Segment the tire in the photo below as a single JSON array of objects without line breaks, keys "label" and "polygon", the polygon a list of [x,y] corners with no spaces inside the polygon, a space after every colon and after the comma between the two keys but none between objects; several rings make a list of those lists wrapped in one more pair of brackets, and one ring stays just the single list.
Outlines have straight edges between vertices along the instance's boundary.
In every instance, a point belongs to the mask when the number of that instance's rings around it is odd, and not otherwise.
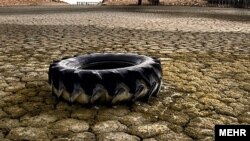
[{"label": "tire", "polygon": [[52,87],[52,92],[59,97],[61,97],[71,103],[75,102],[83,104],[103,103],[107,103],[114,104],[122,102],[134,102],[138,100],[146,100],[153,96],[157,96],[160,90],[161,85],[162,81],[162,71],[160,62],[158,59],[149,57],[143,55],[127,54],[119,54],[107,53],[101,54],[97,53],[93,54],[73,57],[71,58],[65,58],[59,61],[55,61],[50,65],[49,70],[49,82]]}]

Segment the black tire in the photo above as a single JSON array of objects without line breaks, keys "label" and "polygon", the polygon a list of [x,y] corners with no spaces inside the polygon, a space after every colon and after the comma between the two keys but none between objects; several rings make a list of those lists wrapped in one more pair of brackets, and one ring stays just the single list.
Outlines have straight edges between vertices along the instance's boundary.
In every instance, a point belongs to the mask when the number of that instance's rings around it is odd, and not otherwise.
[{"label": "black tire", "polygon": [[152,96],[157,96],[160,90],[161,85],[162,73],[161,65],[159,60],[155,58],[148,57],[143,55],[127,54],[117,54],[107,53],[101,54],[97,53],[93,54],[80,56],[69,58],[65,58],[59,61],[55,61],[50,65],[49,70],[49,82],[52,87],[53,93],[62,98],[70,102],[77,102],[82,104],[103,103],[103,102],[108,103],[114,104],[120,102],[133,102],[137,100],[150,98]]}]

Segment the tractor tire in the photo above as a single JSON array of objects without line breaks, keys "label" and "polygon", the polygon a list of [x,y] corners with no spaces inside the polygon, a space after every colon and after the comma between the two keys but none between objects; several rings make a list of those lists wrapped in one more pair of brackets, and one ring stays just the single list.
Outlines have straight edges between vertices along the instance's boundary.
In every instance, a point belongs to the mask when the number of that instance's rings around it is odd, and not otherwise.
[{"label": "tractor tire", "polygon": [[94,54],[78,56],[70,58],[64,58],[58,61],[54,61],[49,68],[49,82],[52,87],[52,92],[59,97],[61,97],[71,103],[76,102],[82,104],[105,103],[114,104],[122,102],[134,102],[138,100],[148,100],[152,96],[157,96],[160,90],[161,85],[162,81],[162,71],[160,62],[157,58],[153,58],[142,55],[129,54],[99,53]]}]

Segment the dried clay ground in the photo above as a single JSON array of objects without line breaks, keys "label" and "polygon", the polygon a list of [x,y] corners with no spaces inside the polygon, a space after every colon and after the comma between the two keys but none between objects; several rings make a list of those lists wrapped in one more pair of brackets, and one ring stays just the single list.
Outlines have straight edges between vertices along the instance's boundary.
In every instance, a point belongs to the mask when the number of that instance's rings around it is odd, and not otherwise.
[{"label": "dried clay ground", "polygon": [[[164,141],[168,140],[177,141],[187,141],[191,140],[206,141],[214,140],[214,124],[250,124],[250,11],[242,9],[233,9],[178,7],[78,7],[71,6],[55,7],[30,7],[0,8],[0,137],[0,141],[15,140],[44,140],[65,141],[69,140],[100,141],[118,140],[123,141]],[[152,98],[148,103],[138,102],[131,106],[119,105],[112,107],[99,106],[87,107],[80,105],[71,105],[59,100],[51,94],[51,89],[48,84],[48,78],[47,74],[49,65],[53,60],[72,55],[79,54],[93,53],[96,52],[129,52],[158,57],[162,61],[164,84],[158,98]]]}]

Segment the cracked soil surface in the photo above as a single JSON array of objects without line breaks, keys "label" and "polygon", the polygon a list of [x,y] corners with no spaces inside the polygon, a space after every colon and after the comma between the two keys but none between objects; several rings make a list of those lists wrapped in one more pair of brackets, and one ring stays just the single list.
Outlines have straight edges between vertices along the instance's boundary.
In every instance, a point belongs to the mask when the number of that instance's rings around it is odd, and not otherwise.
[{"label": "cracked soil surface", "polygon": [[[70,140],[99,141],[109,141],[113,140],[126,141],[162,141],[169,140],[178,141],[201,140],[210,141],[214,140],[214,124],[250,124],[250,10],[234,9],[175,7],[85,7],[63,6],[61,7],[9,7],[0,9],[0,141],[17,140],[43,140],[66,141]],[[88,107],[80,105],[70,105],[63,101],[58,100],[55,96],[51,94],[51,89],[48,84],[48,68],[51,61],[67,56],[90,53],[95,52],[127,52],[159,57],[162,62],[164,81],[159,97],[150,99],[147,103],[138,102],[130,106],[120,105],[112,107],[98,106]]]}]

